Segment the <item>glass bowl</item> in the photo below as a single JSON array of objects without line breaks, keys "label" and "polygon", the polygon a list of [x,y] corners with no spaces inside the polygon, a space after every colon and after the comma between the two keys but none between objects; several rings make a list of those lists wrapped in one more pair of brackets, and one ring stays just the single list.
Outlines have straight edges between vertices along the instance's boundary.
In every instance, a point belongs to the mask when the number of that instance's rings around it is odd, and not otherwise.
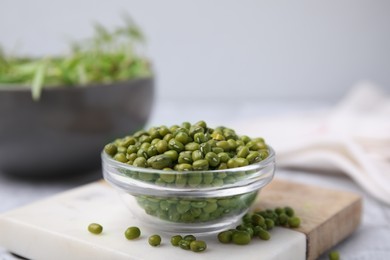
[{"label": "glass bowl", "polygon": [[257,163],[242,167],[223,170],[191,171],[167,171],[136,167],[114,160],[103,151],[101,155],[104,179],[120,191],[121,196],[126,204],[143,225],[168,233],[212,233],[232,227],[238,223],[254,202],[260,190],[272,180],[275,170],[275,154],[272,148],[268,146],[269,156],[265,159]]}]

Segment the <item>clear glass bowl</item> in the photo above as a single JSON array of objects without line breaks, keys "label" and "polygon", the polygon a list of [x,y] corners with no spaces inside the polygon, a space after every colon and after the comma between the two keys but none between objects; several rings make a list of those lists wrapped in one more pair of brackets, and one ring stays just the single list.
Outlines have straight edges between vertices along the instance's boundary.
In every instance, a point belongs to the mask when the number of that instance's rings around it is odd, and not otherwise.
[{"label": "clear glass bowl", "polygon": [[260,190],[272,180],[275,170],[275,152],[269,147],[269,156],[261,162],[242,167],[223,170],[193,171],[167,171],[136,167],[119,162],[111,158],[103,150],[102,155],[103,174],[106,181],[121,191],[122,198],[129,208],[138,218],[142,224],[161,231],[173,233],[213,233],[234,226],[249,209],[255,200]]}]

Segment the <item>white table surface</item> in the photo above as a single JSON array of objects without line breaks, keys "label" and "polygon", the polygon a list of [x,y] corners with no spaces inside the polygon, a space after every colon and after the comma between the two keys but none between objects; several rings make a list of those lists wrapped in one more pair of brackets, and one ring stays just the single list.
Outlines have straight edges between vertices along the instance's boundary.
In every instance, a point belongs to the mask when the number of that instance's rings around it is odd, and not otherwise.
[{"label": "white table surface", "polygon": [[[357,259],[362,260],[369,259],[390,260],[390,207],[378,202],[368,195],[350,179],[339,173],[312,172],[287,169],[277,169],[276,177],[304,183],[320,185],[326,187],[356,192],[363,196],[364,203],[362,224],[355,233],[334,248],[339,251],[342,259]],[[172,101],[156,102],[153,113],[147,125],[173,124],[185,121],[195,122],[203,119],[211,125],[225,125],[229,127],[229,123],[239,120],[248,119],[266,115],[293,114],[316,110],[328,109],[331,104],[311,102],[263,102],[247,101],[243,102],[231,100],[216,102],[212,100],[202,102],[190,101]],[[43,179],[39,180],[15,178],[6,175],[0,172],[0,213],[32,202],[101,178],[101,171],[96,171],[66,178],[48,180]],[[14,260],[18,258],[8,253],[5,248],[0,248],[0,260]],[[326,252],[320,259],[327,259]]]}]

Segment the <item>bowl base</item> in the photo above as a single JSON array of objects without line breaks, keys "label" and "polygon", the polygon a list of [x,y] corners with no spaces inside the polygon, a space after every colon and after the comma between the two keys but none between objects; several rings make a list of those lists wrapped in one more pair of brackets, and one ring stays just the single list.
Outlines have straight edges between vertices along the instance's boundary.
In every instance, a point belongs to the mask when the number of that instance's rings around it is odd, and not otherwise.
[{"label": "bowl base", "polygon": [[[228,214],[222,217],[215,219],[203,222],[190,223],[173,221],[162,219],[154,215],[150,215],[146,213],[144,208],[140,207],[135,197],[130,195],[126,193],[120,192],[119,194],[121,198],[125,204],[128,208],[143,226],[166,233],[171,234],[199,234],[206,235],[218,233],[222,231],[234,228],[241,223],[243,216],[249,211],[249,206],[245,208],[240,209],[240,212],[234,212],[234,214]],[[250,201],[254,200],[256,196],[255,193],[250,196]]]},{"label": "bowl base", "polygon": [[187,223],[178,223],[161,220],[154,217],[150,217],[154,220],[150,220],[144,216],[140,217],[139,220],[146,227],[166,233],[171,234],[178,234],[209,235],[218,233],[222,231],[234,228],[241,223],[241,219],[246,213],[245,211],[241,214],[236,216],[210,222],[200,223],[193,223],[195,224]]}]

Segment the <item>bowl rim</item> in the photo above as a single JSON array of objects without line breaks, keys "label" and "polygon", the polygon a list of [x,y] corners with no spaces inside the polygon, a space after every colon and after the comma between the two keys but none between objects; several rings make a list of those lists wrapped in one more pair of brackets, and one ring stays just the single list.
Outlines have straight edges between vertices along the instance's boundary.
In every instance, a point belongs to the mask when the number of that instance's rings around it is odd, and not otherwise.
[{"label": "bowl rim", "polygon": [[168,171],[161,170],[149,168],[145,168],[133,166],[125,163],[120,162],[115,160],[106,153],[103,148],[101,155],[102,161],[108,162],[111,165],[115,167],[120,167],[126,170],[135,171],[144,173],[167,174],[183,174],[187,175],[191,174],[208,173],[220,173],[224,172],[225,173],[241,171],[248,171],[253,170],[269,165],[270,163],[274,163],[276,154],[274,150],[271,146],[267,145],[268,150],[270,154],[264,159],[259,162],[247,165],[247,166],[233,168],[217,170],[203,170],[193,171],[195,170],[189,171],[178,171],[174,170]]},{"label": "bowl rim", "polygon": [[[129,83],[135,84],[136,82],[145,81],[153,81],[155,77],[153,75],[124,80],[108,82],[95,82],[83,85],[79,84],[75,85],[49,85],[43,86],[42,91],[56,91],[73,90],[77,90],[77,89],[81,90],[85,89],[94,88],[104,87],[112,85],[126,85]],[[29,85],[16,84],[4,83],[0,83],[0,92],[31,92],[31,86]]]},{"label": "bowl rim", "polygon": [[[147,168],[136,167],[119,162],[109,157],[103,150],[102,155],[102,166],[103,176],[106,181],[116,188],[132,195],[146,195],[160,197],[158,196],[167,197],[171,196],[178,197],[206,197],[210,198],[221,197],[225,197],[252,192],[260,189],[272,181],[275,173],[275,151],[268,145],[270,153],[268,157],[262,161],[247,166],[228,169],[218,170],[190,171],[166,171]],[[126,175],[120,170],[127,170],[139,173],[161,174],[180,175],[184,175],[212,173],[214,174],[231,172],[232,174],[242,172],[255,171],[253,175],[248,175],[248,178],[244,178],[236,182],[224,184],[220,186],[209,185],[202,187],[196,187],[186,186],[182,187],[174,186],[161,186],[155,183],[141,180]]]}]

